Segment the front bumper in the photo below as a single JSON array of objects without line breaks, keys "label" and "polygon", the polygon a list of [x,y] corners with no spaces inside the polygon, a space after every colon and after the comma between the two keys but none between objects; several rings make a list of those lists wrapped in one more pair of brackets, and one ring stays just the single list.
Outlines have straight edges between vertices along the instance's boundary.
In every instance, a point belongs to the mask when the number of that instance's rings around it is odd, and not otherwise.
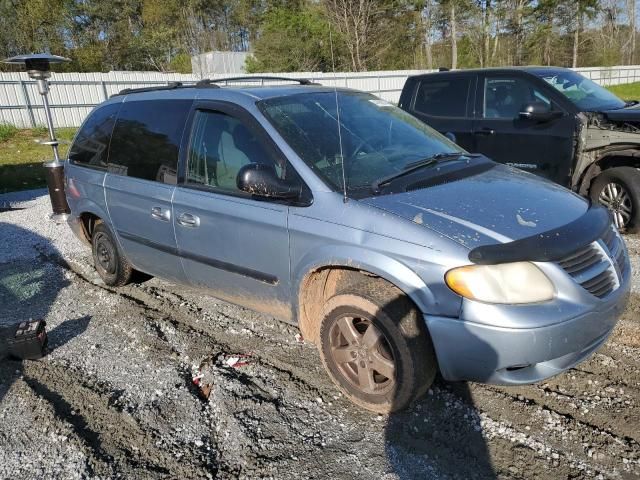
[{"label": "front bumper", "polygon": [[444,378],[451,381],[466,380],[488,383],[514,385],[534,383],[558,374],[586,359],[605,342],[625,308],[629,294],[630,283],[628,275],[618,289],[599,305],[581,314],[560,322],[537,328],[508,328],[489,325],[452,318],[424,316],[433,341],[440,369]]}]

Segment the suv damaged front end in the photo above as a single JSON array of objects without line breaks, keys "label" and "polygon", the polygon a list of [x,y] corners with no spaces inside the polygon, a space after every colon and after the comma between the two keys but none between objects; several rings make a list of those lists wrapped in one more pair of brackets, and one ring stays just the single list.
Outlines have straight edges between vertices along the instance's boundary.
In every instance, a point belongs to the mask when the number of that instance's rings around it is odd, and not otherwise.
[{"label": "suv damaged front end", "polygon": [[575,115],[575,127],[573,141],[572,162],[568,186],[609,209],[612,213],[614,223],[619,230],[634,233],[640,231],[640,198],[638,194],[640,187],[640,179],[638,155],[640,144],[640,105],[635,101],[624,101],[603,87],[571,70],[549,67],[531,71],[560,93],[564,102],[569,102],[564,106]]},{"label": "suv damaged front end", "polygon": [[603,170],[604,165],[599,164],[599,160],[610,158],[626,158],[632,160],[637,159],[640,164],[640,118],[640,106],[633,105],[632,107],[611,111],[581,112],[577,114],[577,128],[575,138],[575,167],[572,173],[571,184],[577,186],[580,194],[586,196],[594,178],[598,176]]}]

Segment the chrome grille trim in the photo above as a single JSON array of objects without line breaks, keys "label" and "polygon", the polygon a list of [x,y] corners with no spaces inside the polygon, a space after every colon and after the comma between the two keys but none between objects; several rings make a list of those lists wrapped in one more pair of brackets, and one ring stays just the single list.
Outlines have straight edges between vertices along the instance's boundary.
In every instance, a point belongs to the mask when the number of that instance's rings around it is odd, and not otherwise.
[{"label": "chrome grille trim", "polygon": [[599,262],[601,258],[599,252],[593,248],[593,244],[563,259],[559,263],[568,273],[573,276],[586,269],[588,269],[598,262]]},{"label": "chrome grille trim", "polygon": [[608,270],[603,271],[603,272],[591,279],[582,283],[581,284],[584,288],[597,297],[601,298],[607,295],[613,291],[615,287],[615,280],[613,274]]},{"label": "chrome grille trim", "polygon": [[[599,298],[604,298],[618,288],[620,284],[618,271],[622,272],[624,265],[624,249],[619,235],[612,229],[606,233],[602,239],[593,243],[558,261],[559,266],[565,270],[575,281],[591,294]],[[617,268],[613,265],[615,261]]]},{"label": "chrome grille trim", "polygon": [[592,264],[588,268],[584,268],[577,272],[571,274],[566,268],[565,270],[572,275],[576,282],[582,285],[610,270],[611,266],[609,262],[602,260],[602,256],[598,255],[598,261]]}]

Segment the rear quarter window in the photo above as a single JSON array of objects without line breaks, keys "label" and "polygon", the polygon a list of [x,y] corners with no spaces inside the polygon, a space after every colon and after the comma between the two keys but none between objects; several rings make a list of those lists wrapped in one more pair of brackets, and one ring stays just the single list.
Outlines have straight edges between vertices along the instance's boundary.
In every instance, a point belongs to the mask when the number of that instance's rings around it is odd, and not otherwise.
[{"label": "rear quarter window", "polygon": [[117,115],[121,102],[100,107],[90,114],[78,133],[70,149],[68,157],[70,162],[77,165],[89,167],[97,169],[106,169],[109,143]]},{"label": "rear quarter window", "polygon": [[172,184],[177,183],[177,170],[180,145],[192,100],[142,100],[124,102],[119,114],[112,136],[108,167],[108,172],[132,177]]},{"label": "rear quarter window", "polygon": [[425,79],[421,81],[417,91],[414,106],[416,112],[439,117],[465,117],[471,79],[470,77],[455,77],[453,78],[441,78]]}]

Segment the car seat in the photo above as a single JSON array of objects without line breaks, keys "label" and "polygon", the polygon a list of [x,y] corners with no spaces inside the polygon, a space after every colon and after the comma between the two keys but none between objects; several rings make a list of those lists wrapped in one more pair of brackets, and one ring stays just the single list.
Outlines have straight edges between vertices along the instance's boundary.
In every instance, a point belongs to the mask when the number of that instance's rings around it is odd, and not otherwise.
[{"label": "car seat", "polygon": [[270,158],[258,142],[250,131],[245,125],[238,123],[233,130],[232,136],[235,147],[240,151],[248,158],[250,162],[271,165],[273,164]]},{"label": "car seat", "polygon": [[509,87],[505,85],[495,86],[495,107],[498,113],[498,116],[502,118],[515,118],[517,115],[519,107],[519,102],[516,102],[514,96],[515,90],[515,86]]}]

